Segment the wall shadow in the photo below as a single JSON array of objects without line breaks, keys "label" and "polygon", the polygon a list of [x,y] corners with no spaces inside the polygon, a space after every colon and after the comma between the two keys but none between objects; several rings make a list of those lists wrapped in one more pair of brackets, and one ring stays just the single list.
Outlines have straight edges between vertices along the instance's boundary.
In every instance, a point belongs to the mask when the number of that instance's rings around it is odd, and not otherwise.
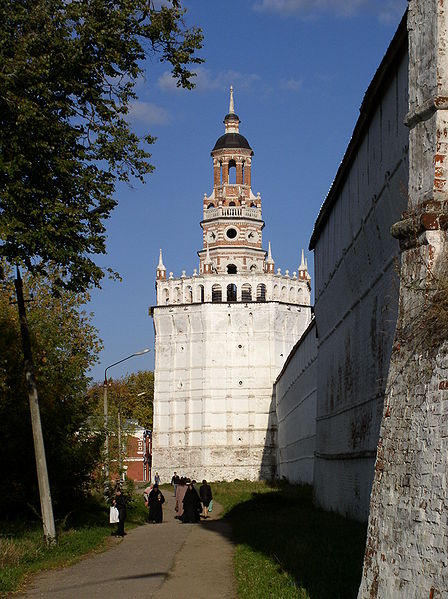
[{"label": "wall shadow", "polygon": [[232,525],[234,543],[247,545],[254,551],[262,554],[274,562],[278,571],[287,573],[294,579],[298,592],[301,588],[306,591],[311,599],[356,599],[361,578],[366,536],[366,524],[352,521],[334,513],[314,508],[312,498],[312,488],[308,486],[296,486],[279,482],[270,484],[271,490],[261,493],[253,493],[250,500],[239,504],[228,512],[224,519]]}]

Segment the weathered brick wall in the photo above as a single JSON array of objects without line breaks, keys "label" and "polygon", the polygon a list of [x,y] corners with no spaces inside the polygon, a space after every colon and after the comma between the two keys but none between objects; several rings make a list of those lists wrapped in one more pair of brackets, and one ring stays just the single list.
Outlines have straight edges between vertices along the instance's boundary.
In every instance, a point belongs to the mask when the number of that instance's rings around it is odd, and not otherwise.
[{"label": "weathered brick wall", "polygon": [[274,393],[276,400],[276,411],[278,424],[277,443],[277,476],[286,478],[291,482],[301,484],[312,484],[314,471],[315,432],[316,424],[317,345],[315,321],[313,321],[293,349],[274,386]]},{"label": "weathered brick wall", "polygon": [[408,210],[392,230],[400,240],[402,251],[399,318],[389,373],[371,500],[367,545],[359,599],[441,599],[448,596],[448,496],[447,492],[448,458],[448,251],[446,226],[448,221],[447,181],[446,177],[448,121],[448,64],[446,50],[448,23],[446,0],[411,0],[409,6],[409,111],[406,121],[410,129],[409,147],[410,165]]},{"label": "weathered brick wall", "polygon": [[399,217],[406,204],[408,130],[403,124],[408,104],[406,30],[404,22],[367,92],[352,140],[317,222],[311,245],[315,250],[316,319],[318,332],[316,453],[314,483],[316,501],[322,507],[362,520],[367,520],[370,494],[384,395],[396,318],[398,287],[396,272],[398,242],[390,236],[390,227]]}]

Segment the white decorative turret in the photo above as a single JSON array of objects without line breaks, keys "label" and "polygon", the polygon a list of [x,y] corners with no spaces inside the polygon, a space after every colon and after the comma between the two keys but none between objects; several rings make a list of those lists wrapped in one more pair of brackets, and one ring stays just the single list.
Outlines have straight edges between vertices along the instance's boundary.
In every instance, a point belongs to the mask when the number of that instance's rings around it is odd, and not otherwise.
[{"label": "white decorative turret", "polygon": [[206,245],[206,255],[205,259],[203,263],[203,274],[211,274],[213,271],[213,262],[210,256],[209,247],[208,242]]},{"label": "white decorative turret", "polygon": [[271,248],[271,243],[269,240],[268,245],[268,255],[266,261],[266,272],[269,273],[274,273],[274,269],[275,263],[272,257]]},{"label": "white decorative turret", "polygon": [[156,277],[157,280],[166,280],[166,269],[163,263],[162,254],[162,249],[160,249],[159,257],[159,261],[157,266]]},{"label": "white decorative turret", "polygon": [[307,261],[304,256],[304,251],[302,248],[301,258],[301,262],[299,267],[298,272],[299,279],[303,280],[310,281],[311,279],[308,273],[307,262]]}]

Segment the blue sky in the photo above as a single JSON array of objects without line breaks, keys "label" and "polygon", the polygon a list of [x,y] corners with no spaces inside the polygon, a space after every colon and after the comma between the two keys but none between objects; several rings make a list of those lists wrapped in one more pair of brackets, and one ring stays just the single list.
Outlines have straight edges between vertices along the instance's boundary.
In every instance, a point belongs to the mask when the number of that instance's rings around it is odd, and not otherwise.
[{"label": "blue sky", "polygon": [[[152,149],[152,162],[156,168],[144,185],[120,186],[116,194],[119,204],[107,224],[107,255],[97,258],[100,265],[118,270],[123,279],[121,283],[104,280],[102,289],[93,291],[88,309],[94,313],[93,321],[104,344],[99,363],[90,373],[95,380],[103,380],[105,367],[143,348],[154,346],[154,331],[148,308],[155,303],[155,272],[161,247],[166,268],[178,278],[185,269],[188,276],[198,265],[197,251],[201,249],[202,239],[200,225],[203,194],[212,190],[212,168],[210,152],[216,140],[224,131],[223,119],[228,110],[229,86],[233,84],[235,92],[235,111],[241,119],[240,131],[248,140],[255,153],[252,165],[252,190],[261,193],[264,219],[263,247],[271,241],[276,268],[297,270],[301,249],[305,249],[313,279],[313,260],[307,249],[314,222],[331,184],[351,136],[365,91],[383,56],[407,5],[406,0],[190,0],[185,3],[187,24],[203,27],[205,39],[200,55],[206,62],[197,68],[196,89],[192,91],[179,90],[173,85],[168,67],[155,58],[148,60],[146,78],[138,86],[139,99],[132,108],[131,117],[137,133],[150,133],[158,138]],[[153,369],[153,351],[146,355],[133,358],[111,369],[108,373],[114,378],[140,369]]]}]

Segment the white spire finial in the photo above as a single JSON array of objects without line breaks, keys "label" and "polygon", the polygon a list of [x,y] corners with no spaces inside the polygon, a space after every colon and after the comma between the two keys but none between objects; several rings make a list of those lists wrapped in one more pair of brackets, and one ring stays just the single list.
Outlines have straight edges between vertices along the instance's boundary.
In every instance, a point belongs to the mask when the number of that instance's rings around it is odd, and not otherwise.
[{"label": "white spire finial", "polygon": [[163,265],[162,253],[162,249],[160,249],[159,257],[159,261],[158,266],[157,268],[161,270],[166,270],[164,264]]},{"label": "white spire finial", "polygon": [[229,110],[229,114],[234,114],[234,102],[233,91],[233,87],[231,84],[230,89],[230,97]]},{"label": "white spire finial", "polygon": [[306,262],[304,256],[304,251],[302,248],[301,259],[301,263],[299,267],[299,271],[307,270],[307,267]]},{"label": "white spire finial", "polygon": [[268,245],[268,254],[267,261],[268,263],[272,263],[274,262],[272,258],[271,247],[271,243],[269,240]]}]

